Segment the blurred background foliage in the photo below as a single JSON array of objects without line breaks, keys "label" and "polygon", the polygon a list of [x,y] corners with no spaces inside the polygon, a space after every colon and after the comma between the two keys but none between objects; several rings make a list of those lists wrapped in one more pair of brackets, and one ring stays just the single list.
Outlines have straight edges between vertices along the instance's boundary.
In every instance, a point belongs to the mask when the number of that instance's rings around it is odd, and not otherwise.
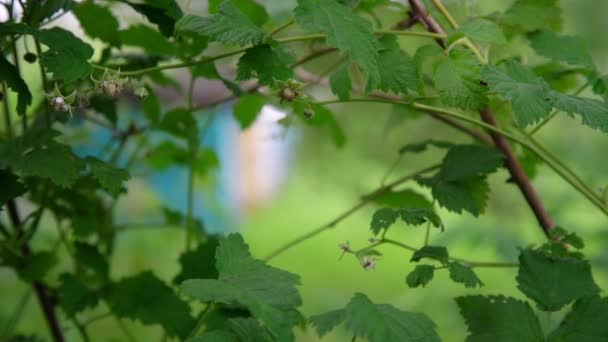
[{"label": "blurred background foliage", "polygon": [[[389,106],[357,103],[331,106],[348,140],[343,147],[335,147],[327,131],[296,127],[284,128],[277,126],[272,112],[248,131],[240,134],[231,114],[231,104],[201,113],[201,123],[211,115],[215,116],[214,124],[204,143],[216,150],[221,165],[213,174],[199,179],[195,212],[204,220],[208,232],[241,231],[256,257],[263,257],[283,243],[329,221],[356,202],[359,196],[377,187],[402,145],[430,138],[468,142],[459,132],[421,115],[411,118]],[[476,269],[485,286],[480,289],[469,289],[447,280],[447,272],[440,272],[426,288],[409,289],[404,278],[415,266],[409,263],[410,254],[385,245],[375,271],[365,271],[351,255],[340,259],[339,243],[348,242],[355,248],[364,247],[369,237],[369,222],[374,208],[370,206],[352,216],[333,229],[286,252],[272,261],[274,265],[300,275],[302,280],[303,313],[307,316],[343,306],[355,292],[364,292],[376,303],[390,303],[403,310],[425,312],[436,324],[444,341],[463,341],[466,331],[453,297],[469,294],[502,294],[523,298],[515,283],[516,269]],[[111,261],[112,277],[117,279],[147,269],[169,282],[179,270],[178,258],[183,248],[183,230],[176,227],[156,227],[153,220],[161,218],[160,207],[185,208],[186,173],[178,168],[156,174],[148,169],[135,168],[128,193],[120,202],[118,221],[127,225],[117,240],[116,250]],[[492,189],[486,213],[479,218],[439,211],[446,225],[446,232],[432,231],[432,244],[448,246],[451,255],[479,261],[515,261],[518,247],[541,243],[544,239],[530,210],[516,187],[506,182],[509,174],[502,170],[491,178]],[[549,169],[541,166],[533,182],[551,214],[559,225],[577,233],[588,243],[584,253],[592,260],[595,279],[601,288],[608,289],[608,222],[605,216]],[[607,136],[578,124],[566,116],[559,116],[539,133],[538,138],[597,189],[608,185]],[[608,71],[608,42],[604,34],[608,29],[608,2],[603,0],[562,0],[565,33],[581,35],[587,41],[599,70]],[[16,310],[25,310],[16,330],[24,333],[45,332],[45,325],[35,298],[25,296],[30,289],[7,269],[0,269],[0,331],[8,324]],[[448,6],[461,22],[470,16],[504,10],[512,0],[445,0]],[[95,151],[106,137],[91,126],[84,123],[73,128],[73,142],[84,151]],[[430,165],[441,157],[441,151],[432,150],[424,155],[403,157],[391,177],[397,177]],[[112,317],[92,323],[88,331],[97,341],[121,341],[125,339]],[[124,321],[137,341],[151,341],[160,339],[160,329]],[[278,24],[293,7],[296,1],[260,1]],[[404,228],[391,230],[392,237],[414,245],[423,243],[423,229]],[[35,240],[34,245],[47,246],[56,243],[56,229],[49,219]],[[497,52],[508,55],[530,54],[525,42],[516,42]],[[374,19],[388,26],[399,19],[390,11],[380,10]],[[414,39],[399,39],[403,48],[413,54],[417,46],[427,42]],[[298,341],[317,341],[315,333],[310,329],[297,332]],[[310,90],[317,98],[332,98],[326,87],[316,87]],[[323,340],[342,341],[350,338],[338,330]],[[191,12],[203,14],[205,1],[192,1]],[[125,105],[119,109],[120,116],[139,112],[136,106]],[[327,67],[327,60],[307,66],[312,73]],[[104,314],[106,307],[85,312],[84,318]],[[36,85],[35,69],[25,72],[28,83]],[[546,326],[556,326],[560,313],[542,322]],[[69,15],[56,25],[78,25]],[[181,100],[168,97],[167,108],[178,105]],[[70,340],[79,340],[74,328],[67,333]],[[412,184],[403,187],[427,191]],[[166,74],[179,79],[179,72]]]}]

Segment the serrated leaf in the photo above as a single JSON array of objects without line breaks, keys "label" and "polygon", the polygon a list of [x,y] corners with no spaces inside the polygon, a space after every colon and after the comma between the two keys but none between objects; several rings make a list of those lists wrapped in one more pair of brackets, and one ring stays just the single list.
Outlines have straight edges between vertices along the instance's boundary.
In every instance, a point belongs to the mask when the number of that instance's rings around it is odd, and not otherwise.
[{"label": "serrated leaf", "polygon": [[441,149],[449,149],[457,145],[451,142],[428,139],[430,140],[425,140],[421,142],[415,143],[410,143],[405,145],[399,149],[399,154],[412,153],[421,153],[426,151],[430,146],[435,147]]},{"label": "serrated leaf", "polygon": [[76,261],[82,276],[84,280],[90,280],[96,282],[104,282],[109,279],[109,268],[108,259],[100,252],[96,246],[82,242],[74,242],[74,258]]},{"label": "serrated leaf", "polygon": [[330,75],[329,81],[331,90],[333,94],[337,96],[341,100],[346,100],[350,99],[350,93],[352,88],[352,84],[348,69],[349,69],[348,63],[344,63]]},{"label": "serrated leaf", "polygon": [[266,34],[257,26],[251,20],[229,1],[225,1],[220,7],[218,13],[208,17],[202,17],[191,15],[187,15],[181,18],[176,24],[176,31],[192,32],[203,36],[207,36],[212,40],[231,45],[243,46],[250,45],[257,45],[263,43],[267,38]]},{"label": "serrated leaf", "polygon": [[92,47],[78,38],[71,32],[58,27],[54,27],[46,30],[40,30],[36,35],[40,41],[51,49],[42,54],[41,60],[48,72],[53,73],[54,79],[70,82],[87,77],[91,73],[92,68],[88,61],[93,55],[94,51]]},{"label": "serrated leaf", "polygon": [[570,258],[549,258],[540,252],[531,250],[523,250],[520,255],[519,260],[520,265],[517,277],[518,288],[528,297],[534,300],[540,309],[546,311],[557,311],[566,305],[580,298],[597,294],[600,290],[594,281],[591,272],[591,267],[587,261]]},{"label": "serrated leaf", "polygon": [[[42,131],[39,129],[33,129],[20,137],[11,141],[6,147],[3,153],[0,149],[0,164],[3,163],[11,167],[14,172],[22,177],[37,176],[51,180],[54,184],[65,187],[69,187],[75,182],[84,166],[82,160],[75,156],[69,146],[61,144],[51,139],[56,135],[56,131]],[[48,166],[53,164],[53,168]]]},{"label": "serrated leaf", "polygon": [[[215,266],[215,255],[219,242],[217,238],[213,237],[210,238],[204,243],[199,244],[196,248],[183,253],[179,256],[179,262],[181,267],[181,271],[173,280],[173,284],[179,284],[188,279],[217,278],[219,274]],[[177,213],[177,215],[173,212],[169,211],[172,215],[170,220],[174,223],[180,223],[182,219],[181,214]],[[175,221],[176,215],[178,219]]]},{"label": "serrated leaf", "polygon": [[440,341],[435,329],[435,324],[423,314],[402,311],[388,304],[376,304],[363,294],[357,292],[344,309],[335,310],[323,314],[312,316],[311,321],[315,327],[318,335],[322,337],[345,320],[347,329],[356,336],[365,338],[371,342],[385,342],[398,341],[402,342],[415,341]]},{"label": "serrated leaf", "polygon": [[26,256],[24,256],[19,260],[17,265],[13,265],[17,272],[19,278],[26,282],[30,283],[44,278],[46,275],[58,262],[57,257],[53,252],[41,251],[43,252],[36,252]]},{"label": "serrated leaf", "polygon": [[561,243],[567,244],[577,249],[583,249],[585,245],[583,240],[577,234],[573,232],[569,232],[561,227],[558,226],[553,229],[549,231],[549,240],[559,241]]},{"label": "serrated leaf", "polygon": [[256,77],[261,85],[273,85],[275,80],[286,80],[293,77],[293,73],[289,65],[294,62],[293,57],[277,47],[265,44],[253,47],[247,50],[239,60],[237,68],[237,80],[245,80]]},{"label": "serrated leaf", "polygon": [[[18,95],[16,110],[19,115],[24,115],[28,106],[31,105],[32,100],[32,96],[27,85],[20,75],[19,70],[4,57],[4,55],[0,55],[0,83],[6,82],[7,87],[15,91]],[[4,96],[9,96],[9,94],[4,94]]]},{"label": "serrated leaf", "polygon": [[461,25],[452,35],[460,33],[469,38],[477,42],[495,44],[505,44],[507,41],[501,28],[495,23],[489,20],[481,18],[475,18]]},{"label": "serrated leaf", "polygon": [[550,89],[547,83],[522,65],[514,60],[506,60],[504,64],[507,71],[503,71],[493,66],[485,66],[482,71],[482,78],[488,83],[490,90],[496,92],[511,103],[512,109],[515,115],[516,122],[523,127],[534,123],[548,116],[553,106],[553,101],[549,93]]},{"label": "serrated leaf", "polygon": [[373,197],[372,201],[376,204],[380,206],[386,206],[394,208],[408,207],[423,208],[431,208],[432,206],[431,202],[422,195],[412,190],[406,189],[407,190],[393,191],[388,191],[381,194]]},{"label": "serrated leaf", "polygon": [[38,27],[46,19],[51,18],[51,16],[61,10],[69,11],[74,4],[74,0],[48,0],[44,1],[37,1],[29,3],[28,6],[25,6],[22,21],[28,24],[33,27]]},{"label": "serrated leaf", "polygon": [[390,208],[383,208],[374,212],[371,223],[370,224],[370,228],[374,234],[374,235],[378,235],[382,230],[386,230],[395,223],[398,217],[398,212]]},{"label": "serrated leaf", "polygon": [[298,5],[294,11],[295,20],[305,31],[313,33],[323,32],[327,34],[327,44],[338,49],[344,53],[364,71],[368,73],[367,90],[375,89],[380,85],[381,77],[378,60],[379,50],[383,47],[373,34],[371,23],[354,13],[352,9],[334,0],[298,0]]},{"label": "serrated leaf", "polygon": [[424,246],[415,252],[410,260],[411,261],[417,262],[424,258],[436,260],[440,262],[445,265],[448,264],[449,259],[449,255],[447,249],[442,246],[430,246],[426,245],[428,246]]},{"label": "serrated leaf", "polygon": [[8,170],[0,169],[0,189],[2,189],[2,192],[0,192],[0,208],[4,207],[5,204],[10,200],[21,195],[27,191],[23,183],[19,182],[18,178],[13,173]]},{"label": "serrated leaf", "polygon": [[141,25],[135,25],[119,32],[120,40],[124,45],[135,46],[142,48],[148,53],[155,54],[160,54],[173,55],[175,52],[175,46],[170,42],[159,32],[147,26]]},{"label": "serrated leaf", "polygon": [[311,316],[310,320],[320,338],[322,337],[334,329],[338,325],[342,323],[346,318],[347,313],[346,309],[339,309],[337,310],[329,311],[325,313],[317,315]]},{"label": "serrated leaf", "polygon": [[[264,8],[264,7],[257,3],[253,0],[230,0],[233,5],[237,8],[257,25],[260,26],[264,24],[269,18],[268,14]],[[226,0],[209,0],[208,3],[209,8],[208,9],[209,13],[216,13],[220,10],[220,5]]]},{"label": "serrated leaf", "polygon": [[118,20],[113,15],[111,11],[107,8],[96,4],[91,0],[87,0],[76,5],[72,10],[74,14],[79,21],[81,26],[88,37],[97,38],[110,44],[116,46],[119,44],[118,30],[119,26]]},{"label": "serrated leaf", "polygon": [[178,108],[170,111],[165,114],[159,125],[159,128],[168,133],[180,138],[186,139],[190,143],[195,143],[198,136],[198,129],[195,120],[191,111],[183,108]]},{"label": "serrated leaf", "polygon": [[560,35],[548,30],[532,33],[529,37],[531,47],[540,55],[554,60],[561,61],[574,65],[578,65],[593,68],[593,62],[587,44],[582,37],[574,36],[570,36]]},{"label": "serrated leaf", "polygon": [[130,177],[129,173],[124,169],[117,168],[101,160],[94,157],[87,157],[85,160],[89,167],[92,175],[100,184],[107,191],[114,196],[118,196],[123,190],[123,185]]},{"label": "serrated leaf", "polygon": [[440,64],[435,72],[434,80],[441,99],[446,105],[453,106],[466,110],[472,110],[476,111],[487,105],[487,99],[484,88],[481,84],[480,63],[469,49],[462,47],[457,47],[450,50],[449,56]]},{"label": "serrated leaf", "polygon": [[402,208],[397,211],[401,219],[407,224],[416,226],[421,225],[425,223],[430,222],[434,227],[443,229],[443,224],[440,217],[430,208]]},{"label": "serrated leaf", "polygon": [[417,49],[414,55],[414,60],[416,67],[419,87],[418,91],[420,94],[424,94],[424,66],[426,62],[435,56],[442,55],[444,50],[437,44],[431,44],[427,45],[423,45]]},{"label": "serrated leaf", "polygon": [[239,340],[237,336],[231,332],[227,331],[219,330],[215,330],[211,331],[205,331],[202,335],[186,339],[186,342],[238,342]]},{"label": "serrated leaf", "polygon": [[258,321],[253,318],[249,317],[250,318],[232,318],[228,320],[228,325],[233,333],[238,337],[240,341],[245,341],[247,340],[265,342],[274,342],[275,339],[266,327],[262,326]]},{"label": "serrated leaf", "polygon": [[413,58],[407,53],[400,49],[395,36],[389,36],[381,37],[380,43],[385,47],[379,52],[378,62],[380,73],[380,82],[378,89],[387,92],[391,91],[397,94],[402,93],[406,93],[408,89],[416,92],[419,88],[416,66]]},{"label": "serrated leaf", "polygon": [[154,92],[149,89],[148,88],[149,94],[141,103],[143,113],[150,122],[155,124],[159,122],[161,114],[160,102],[158,98]]},{"label": "serrated leaf", "polygon": [[470,213],[474,216],[478,216],[485,211],[486,204],[489,191],[489,186],[485,177],[480,176],[471,178],[465,180],[450,182],[433,179],[429,181],[425,180],[420,183],[431,187],[433,197],[438,202],[440,206],[445,208],[450,211],[460,213],[464,210]]},{"label": "serrated leaf", "polygon": [[113,314],[120,318],[128,318],[140,321],[144,325],[161,324],[168,336],[177,336],[184,339],[189,335],[195,324],[195,320],[190,314],[190,309],[187,303],[183,301],[174,293],[172,289],[159,279],[152,273],[148,271],[123,279],[116,283],[112,284],[109,288],[105,298],[109,305]]},{"label": "serrated leaf", "polygon": [[61,283],[58,289],[60,296],[60,306],[68,317],[73,317],[78,313],[88,308],[94,308],[99,301],[99,298],[95,292],[91,290],[77,278],[73,274],[65,273],[60,276]]},{"label": "serrated leaf", "polygon": [[175,0],[146,0],[145,3],[139,3],[123,0],[118,0],[129,5],[136,11],[145,16],[152,23],[156,24],[163,35],[167,37],[171,37],[175,30],[176,20],[182,17],[182,12],[179,6]]},{"label": "serrated leaf", "polygon": [[420,286],[424,287],[433,279],[434,275],[434,266],[428,265],[416,265],[415,269],[411,272],[410,272],[406,278],[407,285],[411,288],[415,288]]},{"label": "serrated leaf", "polygon": [[516,0],[504,14],[503,21],[509,25],[519,28],[525,32],[529,32],[541,29],[550,29],[559,31],[562,27],[562,11],[557,0]]},{"label": "serrated leaf", "polygon": [[604,323],[608,313],[608,298],[599,298],[597,295],[592,297],[582,298],[575,302],[571,310],[555,330],[549,334],[547,341],[552,342],[599,342],[608,340],[608,325]]},{"label": "serrated leaf", "polygon": [[254,122],[258,116],[264,106],[268,101],[264,96],[257,94],[253,94],[249,95],[246,95],[238,99],[234,107],[234,117],[239,123],[242,130],[249,128]]},{"label": "serrated leaf", "polygon": [[556,109],[568,113],[572,115],[577,114],[581,116],[583,124],[595,129],[608,133],[608,103],[594,99],[579,97],[571,95],[566,95],[553,91],[549,94],[553,99],[553,104]]},{"label": "serrated leaf", "polygon": [[423,342],[440,341],[439,337],[435,331],[435,325],[425,314],[402,311],[389,304],[375,304],[366,296],[360,293],[356,293],[346,307],[346,327],[350,332],[359,337],[367,338],[371,342],[397,342],[419,341]]},{"label": "serrated leaf", "polygon": [[469,288],[482,287],[484,284],[476,275],[472,268],[468,267],[457,262],[453,262],[448,264],[449,275],[451,280],[457,283],[462,283],[465,287]]},{"label": "serrated leaf", "polygon": [[513,298],[501,296],[466,296],[456,298],[457,303],[468,327],[469,334],[466,340],[468,342],[487,342],[489,337],[493,342],[511,342],[515,341],[538,342],[544,342],[544,337],[539,322],[534,312],[528,303]]},{"label": "serrated leaf", "polygon": [[504,157],[502,153],[495,148],[479,145],[455,145],[449,149],[442,162],[439,177],[445,181],[455,181],[489,174],[497,170],[504,163]]},{"label": "serrated leaf", "polygon": [[293,339],[292,329],[299,321],[299,315],[295,308],[301,304],[301,299],[296,287],[300,283],[299,276],[267,265],[262,261],[252,258],[246,245],[239,234],[231,234],[220,240],[216,253],[216,267],[219,272],[219,279],[193,279],[184,281],[181,286],[182,292],[188,296],[204,302],[217,302],[232,305],[237,305],[247,308],[253,316],[260,320],[280,339]]}]

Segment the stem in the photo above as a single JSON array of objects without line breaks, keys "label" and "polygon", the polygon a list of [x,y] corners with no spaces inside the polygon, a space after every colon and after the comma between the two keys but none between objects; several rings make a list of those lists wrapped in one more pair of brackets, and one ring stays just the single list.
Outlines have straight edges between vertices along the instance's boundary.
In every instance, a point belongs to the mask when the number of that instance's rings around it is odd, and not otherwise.
[{"label": "stem", "polygon": [[73,323],[77,329],[81,337],[84,342],[89,342],[91,341],[89,336],[86,330],[86,327],[82,324],[75,318],[75,317],[71,319]]},{"label": "stem", "polygon": [[[449,257],[449,260],[456,261],[460,263],[464,264],[469,267],[493,267],[497,268],[504,267],[518,267],[519,265],[518,263],[496,262],[484,262],[472,261],[465,259],[454,257]],[[385,239],[378,241],[382,243],[391,244],[410,251],[415,252],[419,250],[414,247],[407,245],[395,240],[385,238]]]},{"label": "stem", "polygon": [[15,327],[21,318],[26,308],[32,293],[32,292],[29,288],[24,295],[20,299],[17,306],[7,322],[5,328],[3,332],[0,336],[0,340],[4,340],[8,338],[12,333]]},{"label": "stem", "polygon": [[204,324],[206,318],[209,314],[215,308],[215,304],[213,303],[209,303],[201,313],[198,318],[195,326],[188,337],[188,338],[192,338],[195,337],[200,330]]},{"label": "stem", "polygon": [[438,169],[440,165],[437,164],[404,176],[386,185],[382,186],[368,194],[363,196],[361,200],[356,204],[339,215],[329,222],[309,232],[304,234],[299,237],[288,242],[271,253],[264,259],[266,262],[281,254],[291,248],[327,230],[334,228],[339,223],[359,210],[379,196],[389,191],[398,185],[399,185],[415,178],[421,175]]},{"label": "stem", "polygon": [[[582,186],[571,177],[568,173],[573,173],[564,165],[559,163],[548,157],[532,143],[528,141],[489,123],[483,122],[457,112],[453,110],[412,102],[408,102],[401,100],[363,99],[351,99],[349,100],[333,100],[318,102],[316,104],[329,104],[347,102],[370,102],[407,105],[426,112],[433,112],[439,114],[448,116],[459,120],[468,122],[475,125],[489,130],[493,136],[504,137],[521,145],[534,153],[546,164],[550,167],[578,191],[590,200],[597,207],[608,215],[608,207],[602,202],[595,199],[596,195],[588,193],[588,186]],[[524,172],[517,181],[522,182],[522,177],[526,177],[524,182],[530,183]],[[510,147],[505,141],[506,147],[513,153]],[[510,169],[511,166],[507,165],[514,178],[513,174],[514,170]],[[536,217],[542,213],[535,212]],[[564,171],[564,167],[568,172]],[[538,210],[534,207],[533,210]],[[516,183],[520,186],[520,183]]]},{"label": "stem", "polygon": [[[18,53],[16,41],[15,37],[12,34],[10,37],[11,39],[12,51],[14,63],[17,70],[20,74],[20,61]],[[26,113],[21,114],[22,124],[22,128],[23,132],[25,132],[27,128],[27,117]],[[9,17],[11,21],[13,18],[13,14],[12,7],[11,5],[11,11],[9,11]]]},{"label": "stem", "polygon": [[[36,51],[38,57],[38,61],[40,72],[42,83],[43,91],[48,94],[49,90],[48,80],[45,72],[44,67],[42,64],[42,60],[41,56],[42,54],[42,50],[40,42],[37,38],[34,39]],[[52,121],[51,115],[47,105],[47,109],[45,112],[45,118],[47,127],[51,127]]]},{"label": "stem", "polygon": [[113,316],[115,319],[119,327],[130,342],[136,342],[136,340],[134,337],[121,320],[117,316]]},{"label": "stem", "polygon": [[446,18],[451,26],[453,27],[451,28],[457,29],[459,26],[455,20],[451,15],[447,9],[440,0],[432,0],[433,3]]},{"label": "stem", "polygon": [[[37,297],[52,337],[54,342],[61,342],[65,341],[59,322],[55,312],[55,307],[54,300],[49,295],[44,285],[40,281],[35,281],[32,285]],[[12,199],[7,202],[8,215],[16,231],[18,237],[22,235],[21,226],[22,222],[14,200]],[[25,243],[21,245],[21,252],[26,256],[31,255],[31,251],[29,246],[26,241]]]},{"label": "stem", "polygon": [[6,134],[8,139],[12,139],[13,135],[11,117],[10,108],[7,89],[6,82],[2,82],[2,93],[4,97],[3,105],[6,130]]},{"label": "stem", "polygon": [[429,243],[430,238],[431,222],[429,221],[426,226],[424,242],[424,246],[427,246]]},{"label": "stem", "polygon": [[278,27],[269,33],[270,37],[274,36],[283,30],[295,23],[294,19],[291,19],[282,25]]},{"label": "stem", "polygon": [[188,178],[187,201],[187,206],[186,229],[186,251],[189,251],[191,247],[192,239],[195,234],[194,230],[195,226],[192,221],[193,221],[193,210],[194,188],[194,180],[193,161],[191,156],[190,164],[188,172]]}]

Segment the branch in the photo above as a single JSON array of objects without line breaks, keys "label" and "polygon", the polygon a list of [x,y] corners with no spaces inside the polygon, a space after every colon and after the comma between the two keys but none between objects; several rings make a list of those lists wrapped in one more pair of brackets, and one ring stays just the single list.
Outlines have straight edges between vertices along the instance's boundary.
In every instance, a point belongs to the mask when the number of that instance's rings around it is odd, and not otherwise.
[{"label": "branch", "polygon": [[[34,289],[48,326],[54,341],[57,342],[61,342],[65,341],[59,322],[55,312],[55,304],[53,299],[47,292],[47,290],[43,284],[38,281],[34,281],[32,285]],[[12,199],[7,202],[8,215],[14,228],[15,228],[18,239],[23,233],[20,227],[22,224],[17,207],[13,199]],[[27,256],[31,254],[30,246],[26,243],[22,244],[21,249],[23,255]]]},{"label": "branch", "polygon": [[389,191],[395,187],[405,182],[413,179],[423,174],[436,170],[441,166],[437,164],[415,172],[411,174],[402,177],[363,196],[360,201],[352,207],[348,209],[329,222],[285,244],[267,256],[264,260],[268,261],[289,249],[323,232],[333,228],[339,223],[350,216],[381,195]]},{"label": "branch", "polygon": [[[554,223],[545,208],[540,198],[532,186],[519,161],[516,157],[512,149],[503,136],[494,131],[489,132],[497,148],[501,150],[505,156],[507,168],[516,184],[524,196],[530,207],[533,211],[542,230],[548,237],[548,232],[554,228]],[[445,32],[432,16],[427,14],[422,3],[418,0],[408,0],[413,10],[424,23],[428,31],[440,34],[445,34]],[[483,109],[480,113],[483,121],[493,126],[498,127],[496,120],[490,108]],[[445,7],[441,6],[442,12],[446,13]],[[445,48],[445,44],[440,43],[441,46]],[[433,1],[437,4],[439,1]]]}]

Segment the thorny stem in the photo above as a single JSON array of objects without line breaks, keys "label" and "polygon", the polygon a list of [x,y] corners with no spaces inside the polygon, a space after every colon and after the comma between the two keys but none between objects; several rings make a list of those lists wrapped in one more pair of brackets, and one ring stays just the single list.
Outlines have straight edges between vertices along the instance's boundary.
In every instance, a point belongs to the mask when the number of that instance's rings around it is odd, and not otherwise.
[{"label": "thorny stem", "polygon": [[[554,228],[554,223],[545,208],[542,201],[531,184],[529,179],[508,143],[505,139],[505,136],[494,130],[491,130],[491,136],[495,144],[503,153],[506,159],[506,165],[512,177],[527,201],[538,221],[540,227],[547,236],[549,231]],[[414,12],[418,14],[418,18],[424,23],[428,31],[443,34],[445,33],[441,26],[434,21],[431,16],[426,14],[424,7],[420,0],[408,0]],[[479,112],[483,121],[494,127],[497,127],[497,122],[490,108],[489,107]],[[471,43],[468,47],[479,54],[475,46]],[[562,176],[563,172],[554,169],[555,163],[548,164]],[[608,214],[608,209],[603,205],[599,208]],[[528,143],[523,145],[531,149],[533,148]],[[442,5],[442,7],[449,16],[449,12]],[[584,190],[577,186],[574,186],[580,191]],[[445,48],[445,44],[439,44]],[[547,158],[542,158],[547,162]],[[536,152],[538,150],[532,149]]]},{"label": "thorny stem", "polygon": [[440,165],[437,164],[404,176],[386,185],[382,186],[366,195],[362,196],[361,200],[356,204],[339,215],[331,221],[288,242],[271,253],[263,260],[269,261],[289,249],[325,231],[334,228],[339,223],[350,216],[381,195],[389,191],[398,185],[399,185],[415,178],[421,175],[438,169]]}]

